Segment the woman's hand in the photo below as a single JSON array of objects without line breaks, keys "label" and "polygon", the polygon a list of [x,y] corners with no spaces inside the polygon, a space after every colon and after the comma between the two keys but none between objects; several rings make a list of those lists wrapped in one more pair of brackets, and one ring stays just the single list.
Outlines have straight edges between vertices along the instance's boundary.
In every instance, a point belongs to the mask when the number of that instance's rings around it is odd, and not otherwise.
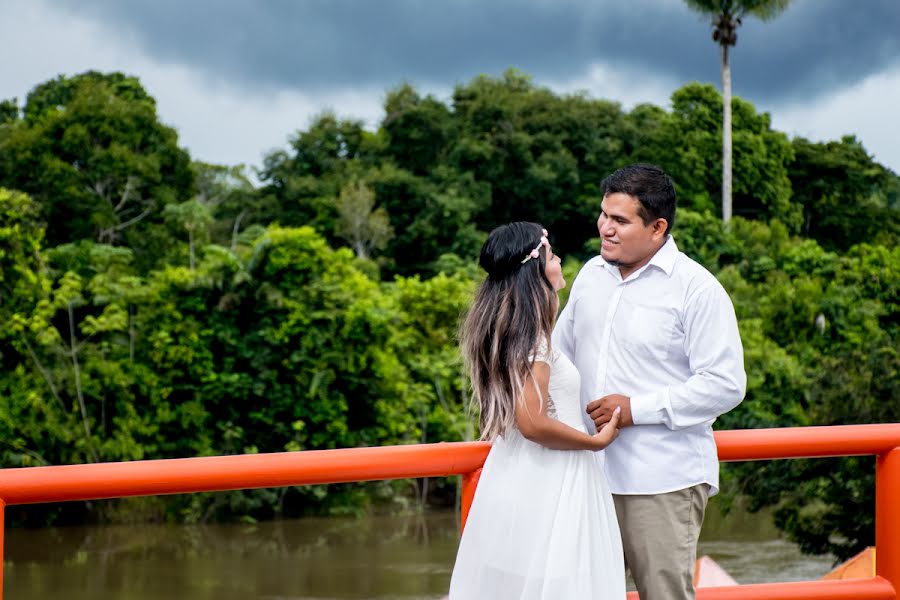
[{"label": "woman's hand", "polygon": [[616,407],[609,421],[603,425],[599,432],[595,434],[591,438],[596,450],[601,450],[607,447],[619,434],[619,425],[621,417],[621,407]]}]

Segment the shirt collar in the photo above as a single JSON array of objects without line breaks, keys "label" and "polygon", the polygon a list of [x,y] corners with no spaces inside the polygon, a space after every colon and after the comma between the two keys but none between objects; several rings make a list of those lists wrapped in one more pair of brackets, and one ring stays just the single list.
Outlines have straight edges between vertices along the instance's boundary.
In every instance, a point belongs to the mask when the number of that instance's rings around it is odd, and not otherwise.
[{"label": "shirt collar", "polygon": [[664,244],[650,260],[649,265],[655,265],[666,273],[666,275],[671,275],[679,252],[675,242],[671,235],[667,235],[667,239]]},{"label": "shirt collar", "polygon": [[[667,276],[671,276],[679,252],[676,244],[671,235],[667,235],[667,239],[663,246],[657,251],[648,263],[637,272],[639,273],[644,271],[652,265],[662,270]],[[602,255],[598,255],[599,265],[618,274],[618,268],[607,263],[602,257]]]}]

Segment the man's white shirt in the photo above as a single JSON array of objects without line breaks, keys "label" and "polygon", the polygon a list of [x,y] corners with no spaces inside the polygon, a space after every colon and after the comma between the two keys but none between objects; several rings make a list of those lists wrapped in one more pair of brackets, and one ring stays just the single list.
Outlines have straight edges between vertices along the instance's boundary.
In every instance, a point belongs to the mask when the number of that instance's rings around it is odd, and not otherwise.
[{"label": "man's white shirt", "polygon": [[[613,393],[630,396],[634,427],[623,428],[618,438],[604,451],[606,473],[613,494],[657,494],[683,489],[704,482],[711,485],[710,495],[718,492],[719,468],[712,426],[715,418],[741,403],[746,385],[742,348],[733,304],[722,286],[709,271],[678,250],[671,235],[649,263],[623,280],[619,269],[598,256],[587,262],[578,275],[553,333],[553,346],[567,355],[580,371],[582,409],[591,401]],[[582,414],[586,425],[592,434],[596,428],[587,413]]]}]

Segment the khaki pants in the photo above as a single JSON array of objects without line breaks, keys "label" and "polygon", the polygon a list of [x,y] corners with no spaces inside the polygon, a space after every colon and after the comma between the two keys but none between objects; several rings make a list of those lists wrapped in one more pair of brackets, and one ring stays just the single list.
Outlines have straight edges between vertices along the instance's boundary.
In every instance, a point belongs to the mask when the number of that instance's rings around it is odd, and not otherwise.
[{"label": "khaki pants", "polygon": [[634,580],[641,600],[694,600],[693,577],[696,559],[697,543],[708,499],[709,485],[704,483],[688,488],[668,493],[653,495],[613,495],[622,538],[626,564]]}]

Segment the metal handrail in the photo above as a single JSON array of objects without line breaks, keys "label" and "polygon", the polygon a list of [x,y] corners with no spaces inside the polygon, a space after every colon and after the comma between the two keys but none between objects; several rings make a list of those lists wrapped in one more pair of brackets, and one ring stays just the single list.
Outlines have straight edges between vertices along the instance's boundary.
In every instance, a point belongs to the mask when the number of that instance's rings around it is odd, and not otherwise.
[{"label": "metal handrail", "polygon": [[[0,472],[0,562],[2,558],[3,511],[6,505],[229,490],[436,476],[463,475],[463,525],[490,445],[481,441],[430,444],[125,462],[5,469]],[[732,461],[862,455],[876,455],[876,577],[869,579],[744,585],[698,590],[698,600],[800,599],[837,600],[895,600],[900,586],[900,423],[887,424],[721,431],[715,433],[720,461]],[[2,599],[2,573],[0,569],[0,595]]]}]

